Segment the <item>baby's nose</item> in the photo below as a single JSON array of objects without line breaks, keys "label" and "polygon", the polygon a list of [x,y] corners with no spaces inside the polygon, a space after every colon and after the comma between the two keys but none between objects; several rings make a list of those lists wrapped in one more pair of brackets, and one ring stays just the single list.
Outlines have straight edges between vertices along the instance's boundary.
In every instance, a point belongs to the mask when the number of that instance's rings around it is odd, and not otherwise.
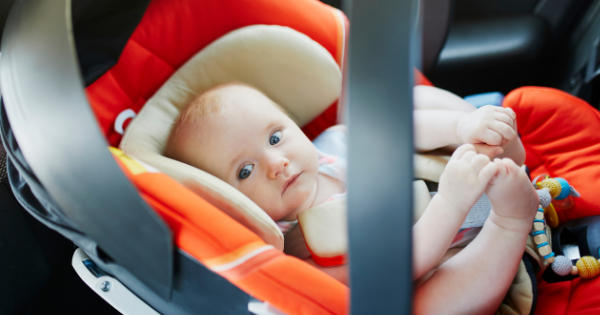
[{"label": "baby's nose", "polygon": [[276,157],[278,158],[274,158],[269,161],[269,166],[268,175],[269,179],[276,179],[279,174],[284,172],[286,167],[289,165],[289,161],[287,158],[283,157]]}]

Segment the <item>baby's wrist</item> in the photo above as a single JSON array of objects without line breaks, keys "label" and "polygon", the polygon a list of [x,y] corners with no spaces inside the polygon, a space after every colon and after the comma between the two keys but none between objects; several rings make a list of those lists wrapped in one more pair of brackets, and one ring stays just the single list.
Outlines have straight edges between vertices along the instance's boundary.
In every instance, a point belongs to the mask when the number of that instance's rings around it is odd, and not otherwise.
[{"label": "baby's wrist", "polygon": [[520,218],[501,216],[495,213],[492,208],[488,220],[496,226],[504,230],[520,234],[528,234],[531,230],[533,221],[531,220]]},{"label": "baby's wrist", "polygon": [[466,207],[455,202],[450,198],[446,197],[443,193],[439,192],[433,197],[441,204],[450,211],[454,212],[461,215],[465,215],[469,212],[470,208],[471,207]]},{"label": "baby's wrist", "polygon": [[461,115],[460,115],[456,121],[455,122],[455,129],[454,131],[455,143],[459,144],[463,144],[469,142],[462,138],[462,128],[465,124],[461,121],[468,115],[465,113]]}]

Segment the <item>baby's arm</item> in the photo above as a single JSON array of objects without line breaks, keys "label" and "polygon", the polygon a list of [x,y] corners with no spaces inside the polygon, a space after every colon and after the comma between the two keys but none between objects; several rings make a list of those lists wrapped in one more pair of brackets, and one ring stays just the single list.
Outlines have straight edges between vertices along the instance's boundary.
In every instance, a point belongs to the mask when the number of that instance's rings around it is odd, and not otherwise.
[{"label": "baby's arm", "polygon": [[444,147],[449,145],[461,143],[459,139],[456,131],[461,120],[466,116],[465,112],[451,110],[432,109],[428,110],[417,110],[413,111],[415,136],[415,146],[418,151],[428,151]]},{"label": "baby's arm", "polygon": [[514,113],[511,109],[492,106],[484,106],[471,113],[467,113],[459,111],[445,110],[414,110],[415,138],[415,144],[418,150],[426,151],[453,144],[462,144],[466,143],[475,144],[486,144],[490,146],[496,146],[495,149],[499,149],[509,141],[517,138],[517,134],[514,128],[514,121],[516,117]]},{"label": "baby's arm", "polygon": [[[415,290],[415,314],[492,314],[498,307],[505,295],[516,273],[519,261],[522,257],[526,241],[527,233],[519,233],[499,227],[488,219],[479,235],[462,251],[439,267],[430,279]],[[496,216],[492,212],[491,216]]]},{"label": "baby's arm", "polygon": [[492,205],[492,211],[482,230],[475,240],[462,251],[441,265],[429,279],[415,291],[415,314],[491,314],[497,309],[511,284],[524,251],[526,241],[539,201],[535,192],[526,175],[511,159],[495,160],[494,164],[498,166],[498,173],[488,186],[487,193]]},{"label": "baby's arm", "polygon": [[417,279],[433,268],[439,261],[447,250],[451,242],[454,238],[469,211],[483,193],[488,183],[497,171],[497,166],[491,162],[487,156],[476,153],[472,145],[463,145],[455,151],[440,179],[439,192],[433,198],[422,216],[413,228],[413,236],[414,244],[413,253],[414,265],[413,278]]},{"label": "baby's arm", "polygon": [[460,97],[448,91],[438,88],[430,86],[418,85],[413,88],[414,110],[421,110],[426,109],[451,110],[465,112],[467,113],[475,111],[477,108]]},{"label": "baby's arm", "polygon": [[[518,137],[506,139],[498,145],[487,142],[461,142],[460,135],[456,135],[456,127],[461,125],[460,119],[467,114],[478,110],[472,105],[453,93],[435,87],[418,85],[414,87],[413,91],[415,115],[415,145],[418,151],[427,151],[456,144],[469,143],[473,144],[477,152],[487,155],[491,158],[496,157],[508,157],[514,160],[518,165],[523,165],[525,158],[525,151]],[[512,127],[516,134],[516,116],[511,109],[502,109],[503,112],[511,117],[512,121],[503,120]],[[472,117],[465,121],[475,122]]]},{"label": "baby's arm", "polygon": [[477,152],[488,155],[489,157],[504,156],[510,157],[519,164],[524,163],[524,150],[516,132],[516,115],[511,109],[492,106],[484,106],[471,113],[467,113],[460,111],[434,109],[430,110],[414,110],[415,146],[418,151],[428,151],[454,144],[460,144],[469,143],[474,145]]}]

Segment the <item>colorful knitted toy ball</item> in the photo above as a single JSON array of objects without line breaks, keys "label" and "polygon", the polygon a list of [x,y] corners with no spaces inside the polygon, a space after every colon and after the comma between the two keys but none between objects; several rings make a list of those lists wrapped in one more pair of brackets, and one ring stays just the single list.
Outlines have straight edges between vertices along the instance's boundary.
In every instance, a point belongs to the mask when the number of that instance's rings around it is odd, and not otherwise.
[{"label": "colorful knitted toy ball", "polygon": [[565,179],[556,177],[555,180],[558,181],[561,187],[561,190],[559,195],[555,197],[555,199],[560,200],[562,200],[568,197],[571,191],[570,185],[569,184]]},{"label": "colorful knitted toy ball", "polygon": [[553,199],[554,198],[555,198],[561,194],[561,186],[560,182],[553,178],[547,178],[542,181],[539,185],[539,186],[550,189],[550,193]]},{"label": "colorful knitted toy ball", "polygon": [[546,208],[550,205],[552,197],[548,191],[541,189],[543,190],[537,190],[538,195],[539,197],[539,201],[542,207],[542,208]]},{"label": "colorful knitted toy ball", "polygon": [[577,269],[579,274],[582,278],[587,279],[594,278],[600,274],[600,263],[594,257],[590,256],[584,256],[579,259],[576,264]]},{"label": "colorful knitted toy ball", "polygon": [[572,264],[571,260],[566,257],[562,255],[559,255],[555,257],[555,261],[551,264],[552,269],[556,274],[561,276],[565,276],[570,274],[572,270]]}]

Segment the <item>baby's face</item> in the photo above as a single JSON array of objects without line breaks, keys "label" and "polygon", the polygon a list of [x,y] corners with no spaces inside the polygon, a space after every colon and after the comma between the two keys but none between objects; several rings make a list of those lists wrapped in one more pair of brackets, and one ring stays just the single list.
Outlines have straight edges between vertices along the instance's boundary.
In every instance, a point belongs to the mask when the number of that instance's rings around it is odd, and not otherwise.
[{"label": "baby's face", "polygon": [[221,109],[187,130],[179,143],[183,160],[192,165],[208,172],[229,183],[247,196],[265,211],[274,220],[293,220],[299,212],[310,207],[316,193],[316,182],[318,167],[318,159],[316,150],[310,141],[293,121],[278,109],[273,102],[261,93],[249,87],[237,85],[220,88],[214,93],[222,93],[223,97]]}]

